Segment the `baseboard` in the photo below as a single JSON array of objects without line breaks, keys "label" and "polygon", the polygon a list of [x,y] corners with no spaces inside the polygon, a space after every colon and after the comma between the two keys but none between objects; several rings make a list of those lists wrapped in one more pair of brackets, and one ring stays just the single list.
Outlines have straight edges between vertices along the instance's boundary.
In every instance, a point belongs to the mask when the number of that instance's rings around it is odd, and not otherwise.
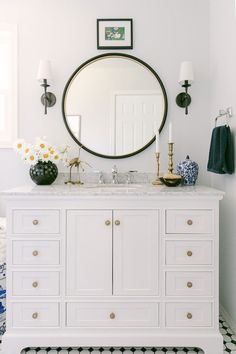
[{"label": "baseboard", "polygon": [[220,313],[225,320],[228,324],[234,333],[236,333],[236,324],[233,320],[229,314],[221,304],[220,303],[219,309],[220,307]]}]

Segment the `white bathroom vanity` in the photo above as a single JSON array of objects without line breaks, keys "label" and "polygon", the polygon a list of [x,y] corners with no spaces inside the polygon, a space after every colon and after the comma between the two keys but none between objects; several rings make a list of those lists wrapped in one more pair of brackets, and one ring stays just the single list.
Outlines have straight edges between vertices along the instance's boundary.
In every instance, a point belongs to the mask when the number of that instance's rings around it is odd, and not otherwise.
[{"label": "white bathroom vanity", "polygon": [[133,184],[126,186],[115,186],[107,187],[89,185],[81,187],[58,185],[16,188],[3,193],[7,203],[7,331],[3,338],[3,354],[18,354],[26,347],[120,346],[171,347],[199,347],[207,354],[223,354],[223,340],[218,327],[219,301],[219,201],[223,196],[223,192],[202,186],[172,188]]}]

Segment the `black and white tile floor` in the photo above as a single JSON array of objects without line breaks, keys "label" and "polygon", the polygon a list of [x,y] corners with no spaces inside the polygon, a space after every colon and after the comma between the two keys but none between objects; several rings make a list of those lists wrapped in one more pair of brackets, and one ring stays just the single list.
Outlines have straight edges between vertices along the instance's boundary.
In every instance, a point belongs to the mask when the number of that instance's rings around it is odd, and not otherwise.
[{"label": "black and white tile floor", "polygon": [[[182,354],[203,354],[203,351],[197,348],[104,348],[83,348],[78,348],[27,348],[23,350],[21,354],[121,354]],[[236,354],[236,336],[228,325],[222,317],[220,316],[219,324],[220,330],[224,338],[224,354],[230,353],[232,354]]]}]

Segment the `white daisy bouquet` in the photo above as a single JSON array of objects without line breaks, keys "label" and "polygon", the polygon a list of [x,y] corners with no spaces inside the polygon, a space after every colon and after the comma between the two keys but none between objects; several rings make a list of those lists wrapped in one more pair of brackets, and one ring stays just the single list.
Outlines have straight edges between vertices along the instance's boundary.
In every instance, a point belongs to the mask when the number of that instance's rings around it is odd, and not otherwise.
[{"label": "white daisy bouquet", "polygon": [[67,154],[69,147],[65,146],[60,148],[57,148],[50,144],[43,138],[36,138],[35,144],[31,144],[27,143],[24,139],[20,139],[15,142],[14,145],[15,150],[17,151],[25,162],[31,165],[34,165],[39,162],[48,162],[50,161],[54,163],[58,163],[60,161],[64,162],[67,161]]}]

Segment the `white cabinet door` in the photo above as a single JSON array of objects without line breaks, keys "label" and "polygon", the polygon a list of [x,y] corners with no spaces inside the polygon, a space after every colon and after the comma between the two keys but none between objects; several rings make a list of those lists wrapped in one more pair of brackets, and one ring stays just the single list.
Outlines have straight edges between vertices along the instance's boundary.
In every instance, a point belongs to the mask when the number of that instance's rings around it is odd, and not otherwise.
[{"label": "white cabinet door", "polygon": [[158,211],[154,210],[115,210],[113,216],[113,243],[113,253],[114,257],[113,262],[113,270],[114,274],[113,291],[114,295],[158,295]]},{"label": "white cabinet door", "polygon": [[94,210],[69,210],[67,213],[67,295],[112,295],[112,211]]}]

